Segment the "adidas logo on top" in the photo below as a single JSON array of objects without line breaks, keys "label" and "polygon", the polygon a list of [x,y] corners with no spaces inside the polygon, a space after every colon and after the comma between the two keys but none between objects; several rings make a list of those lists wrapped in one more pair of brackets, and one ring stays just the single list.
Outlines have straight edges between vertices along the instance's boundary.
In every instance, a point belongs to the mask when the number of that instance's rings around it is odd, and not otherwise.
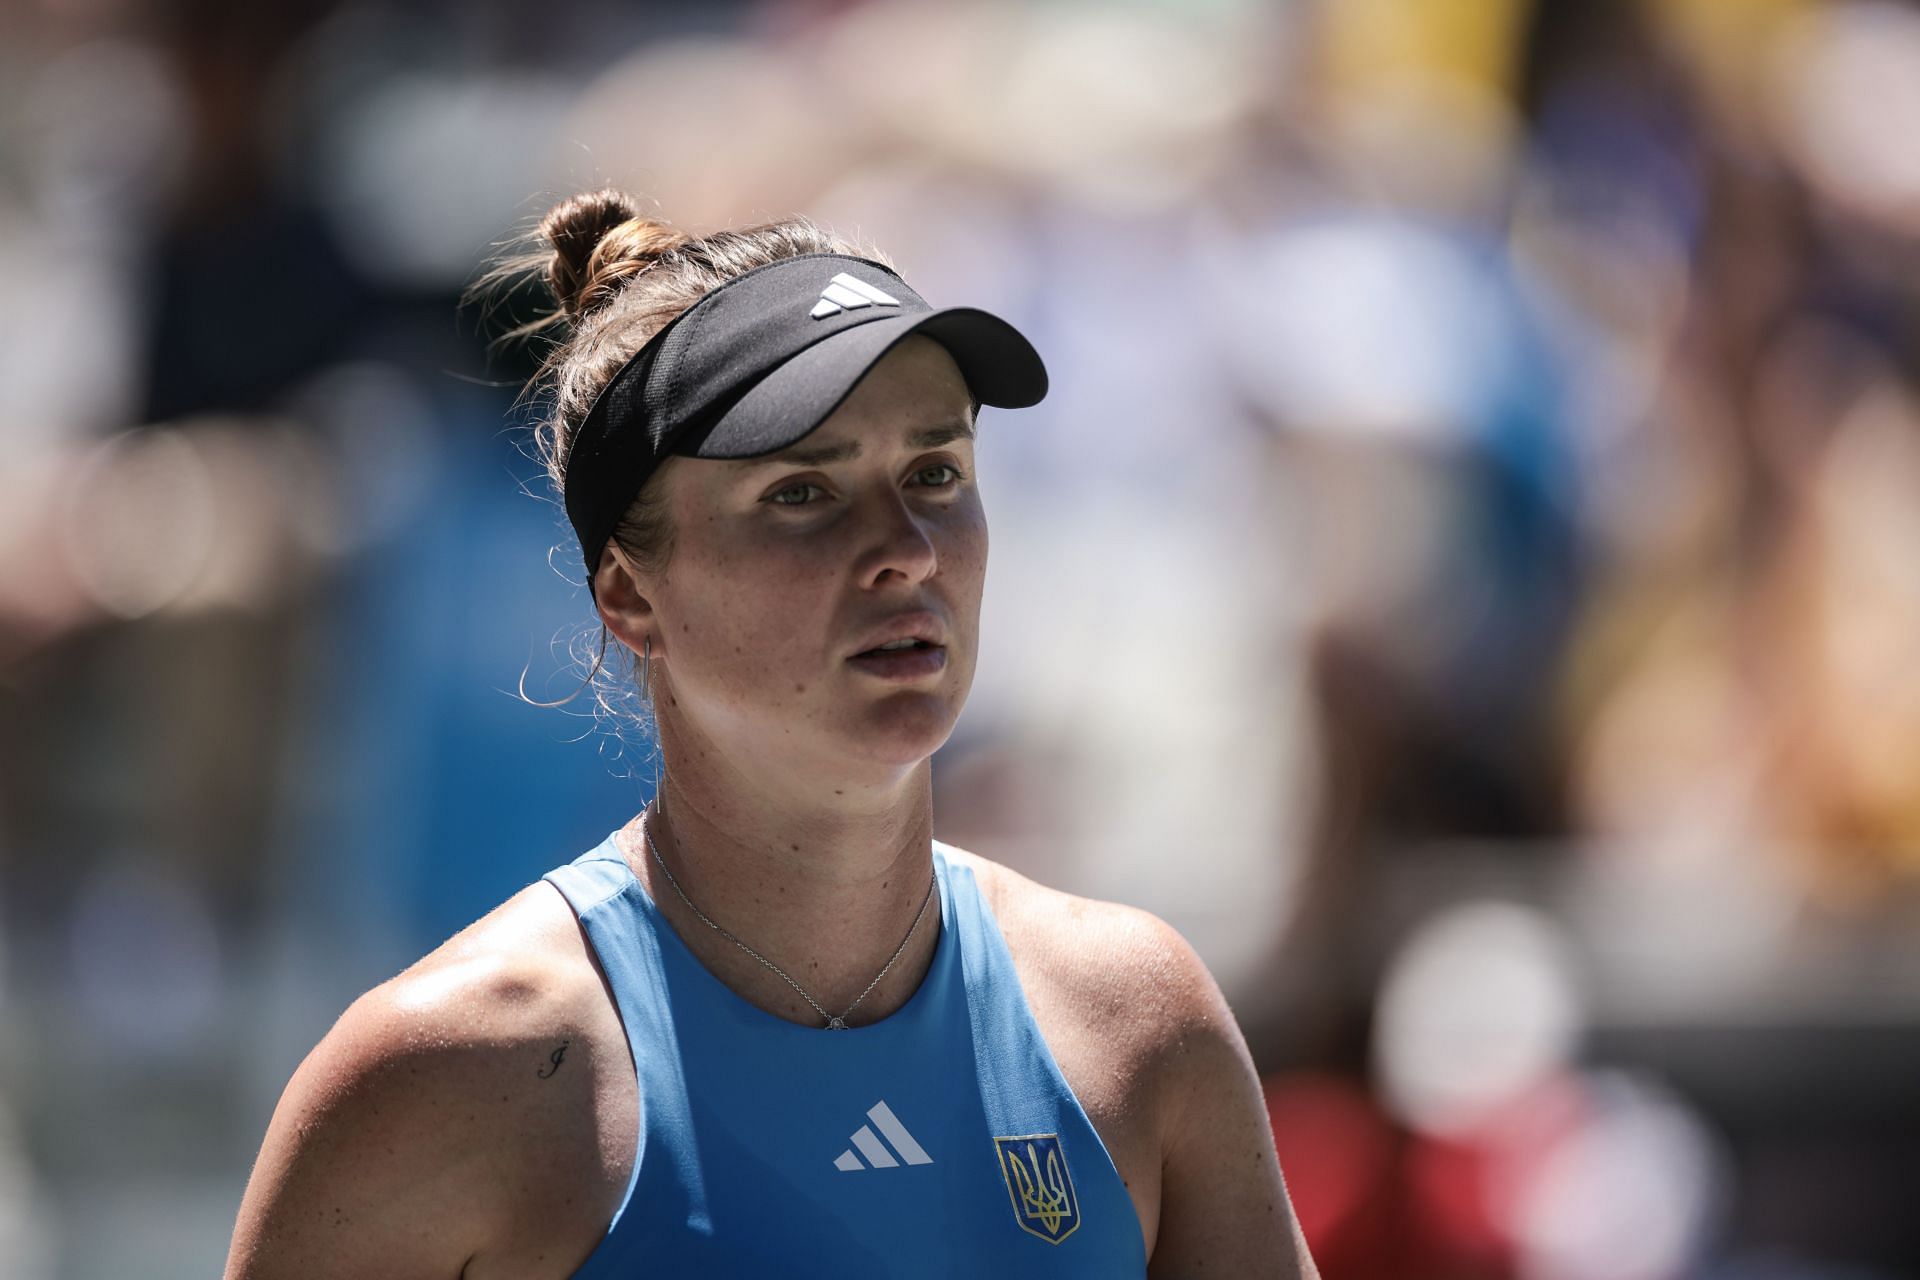
[{"label": "adidas logo on top", "polygon": [[810,314],[810,318],[819,319],[846,311],[872,306],[901,306],[900,302],[877,288],[845,272],[835,275],[820,295]]},{"label": "adidas logo on top", "polygon": [[[863,1125],[851,1135],[851,1146],[833,1162],[836,1169],[845,1172],[897,1167],[903,1162],[907,1165],[926,1165],[934,1162],[882,1099],[866,1112],[873,1126]],[[883,1144],[880,1134],[887,1140]]]}]

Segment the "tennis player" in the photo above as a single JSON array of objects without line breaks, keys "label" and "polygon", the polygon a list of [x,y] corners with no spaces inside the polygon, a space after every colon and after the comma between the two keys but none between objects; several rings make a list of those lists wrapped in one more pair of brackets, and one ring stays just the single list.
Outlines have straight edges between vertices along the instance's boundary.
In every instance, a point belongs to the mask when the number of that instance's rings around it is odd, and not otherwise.
[{"label": "tennis player", "polygon": [[[572,329],[545,374],[554,412],[541,431],[606,632],[633,654],[665,767],[655,800],[635,818],[353,1004],[294,1074],[273,1116],[241,1207],[226,1274],[232,1280],[734,1277],[1310,1277],[1316,1275],[1290,1208],[1249,1053],[1217,986],[1187,943],[1149,913],[1056,892],[934,838],[929,759],[951,733],[973,676],[988,536],[973,463],[978,406],[1028,407],[1046,392],[1043,362],[1013,326],[978,309],[931,307],[884,261],[799,219],[694,239],[642,215],[632,198],[611,190],[566,200],[543,221],[545,273]],[[1113,602],[1129,625],[1156,625],[1134,602]],[[1167,849],[1204,868],[1205,850]]]}]

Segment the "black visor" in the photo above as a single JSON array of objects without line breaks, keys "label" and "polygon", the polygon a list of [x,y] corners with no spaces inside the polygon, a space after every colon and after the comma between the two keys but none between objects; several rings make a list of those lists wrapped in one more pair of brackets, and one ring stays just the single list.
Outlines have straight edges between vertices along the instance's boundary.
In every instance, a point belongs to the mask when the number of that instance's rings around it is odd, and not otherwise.
[{"label": "black visor", "polygon": [[1008,408],[1033,406],[1047,394],[1047,372],[1035,349],[1016,328],[990,313],[967,307],[933,309],[889,268],[859,257],[812,253],[758,267],[714,289],[661,330],[619,371],[593,404],[567,455],[564,491],[568,516],[580,540],[590,587],[602,550],[631,501],[663,459],[673,454],[706,458],[746,458],[779,451],[812,432],[845,400],[866,373],[897,343],[915,332],[934,339],[949,352],[979,403]]}]

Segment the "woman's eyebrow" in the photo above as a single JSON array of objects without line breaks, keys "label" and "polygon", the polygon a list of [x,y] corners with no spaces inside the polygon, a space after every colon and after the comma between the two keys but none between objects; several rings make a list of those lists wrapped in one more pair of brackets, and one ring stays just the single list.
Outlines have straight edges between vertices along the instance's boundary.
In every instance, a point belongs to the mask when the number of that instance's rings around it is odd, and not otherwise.
[{"label": "woman's eyebrow", "polygon": [[976,436],[974,428],[970,423],[959,421],[921,429],[910,435],[908,441],[910,447],[919,449],[932,448],[963,438],[970,440]]},{"label": "woman's eyebrow", "polygon": [[[804,441],[767,456],[737,460],[735,465],[745,468],[769,466],[815,466],[852,460],[862,453],[862,442],[856,439],[833,444],[810,445]],[[952,422],[919,429],[907,436],[908,447],[915,449],[935,448],[958,439],[972,439],[975,435],[974,427],[964,422]]]},{"label": "woman's eyebrow", "polygon": [[820,445],[797,444],[769,455],[741,460],[738,465],[748,468],[780,465],[814,466],[849,460],[858,456],[861,451],[861,442],[854,440],[836,444]]}]

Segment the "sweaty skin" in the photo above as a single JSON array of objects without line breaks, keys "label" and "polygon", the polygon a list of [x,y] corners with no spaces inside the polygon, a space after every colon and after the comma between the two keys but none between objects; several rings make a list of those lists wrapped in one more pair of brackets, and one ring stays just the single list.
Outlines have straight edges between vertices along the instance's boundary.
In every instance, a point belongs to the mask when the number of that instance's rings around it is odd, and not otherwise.
[{"label": "sweaty skin", "polygon": [[[664,570],[649,574],[609,547],[594,582],[607,629],[637,653],[647,645],[666,774],[648,830],[688,896],[837,1011],[857,997],[905,934],[926,889],[933,832],[930,757],[952,731],[972,678],[987,551],[987,528],[973,474],[971,396],[945,348],[913,336],[887,354],[825,423],[781,455],[735,463],[672,459],[659,476],[675,536]],[[242,1204],[226,1272],[228,1280],[360,1277],[562,1280],[594,1250],[627,1188],[640,1112],[634,1063],[612,998],[572,909],[545,881],[535,883],[351,1006],[295,1073],[275,1111]],[[1316,1277],[1283,1186],[1252,1060],[1216,984],[1183,938],[1147,912],[1062,894],[964,852],[1004,934],[1038,1026],[1129,1187],[1154,1276]],[[628,864],[696,957],[741,996],[775,1015],[816,1026],[820,1018],[792,988],[690,914],[647,855],[634,821],[618,837]],[[851,660],[902,619],[938,635],[945,657],[936,670],[904,679]],[[849,1020],[858,1026],[897,1011],[925,976],[939,938],[935,913]]]}]

